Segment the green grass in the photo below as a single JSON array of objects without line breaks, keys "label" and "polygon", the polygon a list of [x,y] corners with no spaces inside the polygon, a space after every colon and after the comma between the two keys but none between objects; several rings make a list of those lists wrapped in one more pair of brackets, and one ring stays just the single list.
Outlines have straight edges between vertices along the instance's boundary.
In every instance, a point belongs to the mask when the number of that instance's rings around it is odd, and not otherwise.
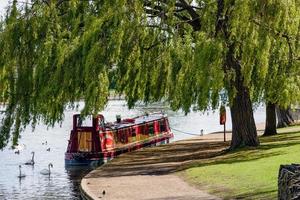
[{"label": "green grass", "polygon": [[300,163],[300,127],[298,126],[283,129],[279,129],[279,134],[275,136],[265,137],[260,138],[261,145],[257,148],[246,148],[231,152],[224,155],[209,159],[200,161],[194,165],[194,167],[187,169],[184,173],[186,179],[211,193],[226,199],[277,199],[277,179],[280,165],[283,164]]}]

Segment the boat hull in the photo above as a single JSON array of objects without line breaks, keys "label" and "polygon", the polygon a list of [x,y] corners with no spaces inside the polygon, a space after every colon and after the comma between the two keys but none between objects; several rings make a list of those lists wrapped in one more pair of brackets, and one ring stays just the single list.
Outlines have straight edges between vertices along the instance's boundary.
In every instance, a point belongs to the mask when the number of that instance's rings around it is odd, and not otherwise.
[{"label": "boat hull", "polygon": [[124,153],[129,152],[140,149],[146,147],[155,146],[169,143],[169,141],[173,136],[174,135],[169,135],[167,136],[163,136],[158,138],[154,138],[150,140],[145,141],[130,145],[125,146],[121,148],[118,148],[110,150],[104,152],[94,153],[88,154],[90,153],[65,153],[65,165],[68,166],[98,166],[107,162],[111,160],[119,155]]},{"label": "boat hull", "polygon": [[99,158],[98,160],[90,159],[81,160],[73,159],[65,159],[65,165],[68,166],[96,166],[100,165],[104,163],[102,160],[102,159]]}]

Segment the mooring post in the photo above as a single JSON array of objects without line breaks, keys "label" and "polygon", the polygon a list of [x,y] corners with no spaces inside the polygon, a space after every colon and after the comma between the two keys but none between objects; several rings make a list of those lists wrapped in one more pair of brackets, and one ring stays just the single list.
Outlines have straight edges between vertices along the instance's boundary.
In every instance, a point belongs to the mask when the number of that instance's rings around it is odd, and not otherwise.
[{"label": "mooring post", "polygon": [[226,124],[224,122],[224,142],[226,142]]}]

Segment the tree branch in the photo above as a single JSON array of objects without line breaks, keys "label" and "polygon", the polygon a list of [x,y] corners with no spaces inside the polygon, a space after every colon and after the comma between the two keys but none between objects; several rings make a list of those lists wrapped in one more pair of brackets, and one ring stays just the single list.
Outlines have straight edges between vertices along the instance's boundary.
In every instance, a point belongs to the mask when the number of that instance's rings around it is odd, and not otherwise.
[{"label": "tree branch", "polygon": [[[285,33],[281,32],[277,30],[275,30],[268,26],[257,21],[258,20],[252,19],[253,23],[264,28],[272,33],[276,36],[278,36],[286,39],[289,49],[289,55],[290,61],[294,60],[293,58],[294,58],[294,53],[292,47],[291,40],[293,37]],[[296,60],[297,60],[296,58],[295,61]]]},{"label": "tree branch", "polygon": [[189,13],[192,18],[189,24],[193,26],[194,31],[199,31],[201,28],[200,16],[198,14],[194,9],[193,6],[189,5],[185,0],[179,0],[181,3],[183,8],[186,9],[188,13]]}]

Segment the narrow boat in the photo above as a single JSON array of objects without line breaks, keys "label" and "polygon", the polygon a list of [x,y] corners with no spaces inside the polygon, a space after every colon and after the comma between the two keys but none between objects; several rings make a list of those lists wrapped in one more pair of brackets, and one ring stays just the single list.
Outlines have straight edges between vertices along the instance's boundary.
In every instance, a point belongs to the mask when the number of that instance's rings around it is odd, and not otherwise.
[{"label": "narrow boat", "polygon": [[121,120],[121,116],[117,116],[116,122],[110,123],[105,123],[104,116],[100,114],[95,117],[90,117],[89,123],[78,114],[73,115],[73,130],[71,130],[70,139],[68,143],[67,151],[65,154],[65,162],[66,166],[91,165],[97,165],[106,162],[123,153],[133,151],[148,146],[154,146],[158,144],[162,144],[169,143],[170,138],[173,138],[173,134],[170,129],[167,116],[161,113],[155,113],[151,114],[147,114],[133,118],[129,118]]}]

